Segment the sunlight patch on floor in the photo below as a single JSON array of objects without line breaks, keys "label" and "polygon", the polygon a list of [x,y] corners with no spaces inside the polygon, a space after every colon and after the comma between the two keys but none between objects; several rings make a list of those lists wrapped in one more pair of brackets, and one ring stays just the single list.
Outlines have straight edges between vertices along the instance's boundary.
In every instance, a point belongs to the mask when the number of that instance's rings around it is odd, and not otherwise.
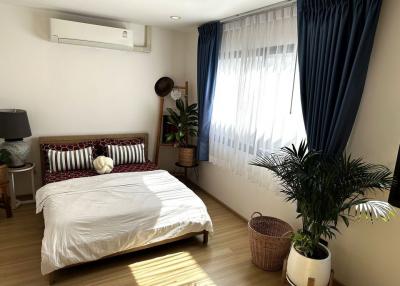
[{"label": "sunlight patch on floor", "polygon": [[151,286],[155,285],[159,286],[188,285],[207,285],[214,286],[216,285],[191,255],[187,252],[179,252],[176,253],[144,261],[135,263],[129,266],[131,272],[139,286]]}]

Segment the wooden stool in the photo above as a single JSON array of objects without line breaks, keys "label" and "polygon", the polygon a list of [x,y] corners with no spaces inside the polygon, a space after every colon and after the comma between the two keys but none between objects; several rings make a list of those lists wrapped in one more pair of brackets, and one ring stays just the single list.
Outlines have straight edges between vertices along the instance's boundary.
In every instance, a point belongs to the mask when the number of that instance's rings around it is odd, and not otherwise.
[{"label": "wooden stool", "polygon": [[[284,263],[282,271],[282,285],[289,285],[286,277],[287,267],[287,257],[284,261]],[[331,286],[335,285],[333,284],[334,272],[332,268],[329,281],[327,286]],[[315,284],[315,279],[310,277],[308,280],[307,286],[314,286]]]},{"label": "wooden stool", "polygon": [[2,202],[0,206],[0,207],[5,208],[6,212],[6,217],[8,218],[12,217],[12,211],[11,207],[10,198],[8,191],[8,187],[9,183],[7,182],[5,183],[0,184],[0,194]]}]

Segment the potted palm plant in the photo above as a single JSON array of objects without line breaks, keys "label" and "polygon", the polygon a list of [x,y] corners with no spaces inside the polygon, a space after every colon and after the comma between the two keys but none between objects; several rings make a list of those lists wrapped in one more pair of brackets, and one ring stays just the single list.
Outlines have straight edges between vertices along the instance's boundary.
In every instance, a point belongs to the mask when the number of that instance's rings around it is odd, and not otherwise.
[{"label": "potted palm plant", "polygon": [[183,166],[193,166],[195,162],[195,146],[190,145],[189,140],[189,136],[197,136],[198,132],[197,128],[198,126],[198,111],[197,104],[193,104],[186,106],[183,100],[179,99],[176,102],[176,107],[177,111],[173,110],[172,108],[168,108],[167,110],[169,114],[168,119],[168,123],[174,127],[174,132],[168,133],[166,138],[167,142],[173,142],[175,146],[179,147],[179,164]]},{"label": "potted palm plant", "polygon": [[268,169],[279,179],[282,185],[281,193],[286,197],[286,201],[297,203],[298,218],[302,219],[302,227],[292,236],[292,244],[287,263],[287,279],[296,286],[306,286],[310,277],[315,279],[315,286],[324,286],[328,285],[331,269],[331,254],[328,248],[320,243],[320,238],[333,239],[338,231],[338,223],[341,219],[347,227],[350,221],[363,217],[369,220],[380,219],[387,221],[395,214],[395,210],[387,203],[366,198],[368,191],[379,189],[383,190],[389,188],[392,182],[391,173],[385,166],[365,163],[360,159],[354,159],[347,155],[332,157],[327,156],[315,151],[309,151],[306,143],[302,142],[297,149],[295,146],[282,148],[280,152],[273,154],[266,154],[259,156],[250,164]]},{"label": "potted palm plant", "polygon": [[11,161],[11,155],[9,151],[5,149],[0,149],[0,184],[4,183],[8,181],[8,172],[7,163],[8,165]]}]

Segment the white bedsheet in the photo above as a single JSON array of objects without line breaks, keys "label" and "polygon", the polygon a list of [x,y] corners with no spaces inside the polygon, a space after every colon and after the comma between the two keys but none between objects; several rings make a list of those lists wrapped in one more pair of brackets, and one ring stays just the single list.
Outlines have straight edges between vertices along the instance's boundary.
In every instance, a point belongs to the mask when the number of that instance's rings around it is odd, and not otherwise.
[{"label": "white bedsheet", "polygon": [[36,198],[36,213],[43,211],[45,226],[41,255],[42,259],[41,270],[43,275],[63,267],[77,263],[91,261],[122,251],[171,238],[177,237],[192,232],[199,232],[203,230],[212,231],[212,223],[204,203],[189,189],[166,171],[159,170],[155,171],[109,174],[83,178],[72,179],[46,185],[37,191]]}]

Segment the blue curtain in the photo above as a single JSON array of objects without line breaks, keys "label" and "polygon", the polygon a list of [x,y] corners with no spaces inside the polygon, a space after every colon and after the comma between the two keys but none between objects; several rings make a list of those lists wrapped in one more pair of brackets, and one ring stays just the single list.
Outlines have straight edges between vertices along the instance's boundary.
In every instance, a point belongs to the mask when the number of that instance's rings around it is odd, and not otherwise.
[{"label": "blue curtain", "polygon": [[310,148],[321,151],[327,154],[341,154],[346,145],[354,123],[361,99],[380,11],[382,0],[298,0],[298,44],[301,99],[307,137]]},{"label": "blue curtain", "polygon": [[215,86],[218,60],[218,55],[221,39],[222,26],[220,22],[213,22],[202,25],[198,29],[199,34],[198,41],[197,70],[197,88],[199,112],[199,133],[197,145],[197,159],[203,161],[208,161],[209,155],[209,134]]}]

